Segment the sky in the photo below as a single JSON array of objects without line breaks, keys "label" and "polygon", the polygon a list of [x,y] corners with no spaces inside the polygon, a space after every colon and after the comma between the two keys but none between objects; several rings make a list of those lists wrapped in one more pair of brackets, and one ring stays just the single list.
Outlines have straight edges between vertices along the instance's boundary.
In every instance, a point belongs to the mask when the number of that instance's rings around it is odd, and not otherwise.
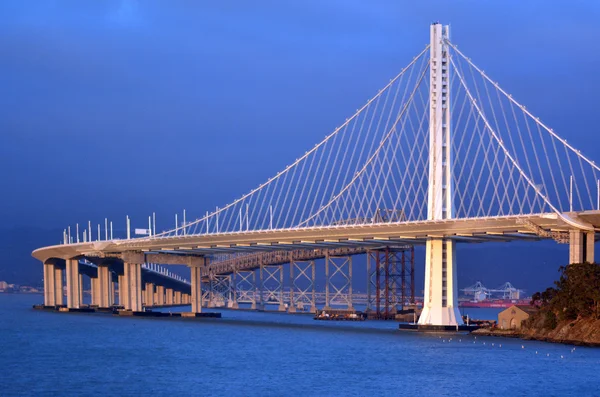
[{"label": "sky", "polygon": [[600,160],[600,135],[597,130],[598,76],[600,3],[593,1],[380,1],[338,0],[201,2],[197,1],[76,0],[24,2],[19,0],[0,1],[0,167],[3,185],[0,210],[3,228],[32,227],[63,230],[67,225],[102,222],[106,216],[115,222],[115,228],[125,228],[125,215],[132,217],[134,227],[145,227],[148,215],[156,211],[158,231],[173,227],[175,213],[187,209],[188,220],[229,202],[269,178],[322,139],[400,71],[429,41],[429,24],[434,21],[451,24],[451,39],[496,81],[548,125],[591,158]]}]

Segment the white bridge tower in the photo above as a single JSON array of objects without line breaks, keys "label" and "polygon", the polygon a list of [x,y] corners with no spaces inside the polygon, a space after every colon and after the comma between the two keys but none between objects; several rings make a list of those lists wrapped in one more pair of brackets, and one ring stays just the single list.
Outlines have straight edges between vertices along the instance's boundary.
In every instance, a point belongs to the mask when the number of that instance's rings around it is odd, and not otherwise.
[{"label": "white bridge tower", "polygon": [[[428,192],[428,220],[452,219],[454,210],[453,206],[452,157],[451,138],[452,130],[450,112],[450,66],[447,39],[449,39],[449,27],[435,23],[431,25],[430,62],[430,78],[429,169]],[[430,238],[426,243],[426,266],[423,310],[418,322],[419,325],[445,326],[455,326],[464,324],[458,308],[458,298],[455,244],[455,240],[440,238]]]}]

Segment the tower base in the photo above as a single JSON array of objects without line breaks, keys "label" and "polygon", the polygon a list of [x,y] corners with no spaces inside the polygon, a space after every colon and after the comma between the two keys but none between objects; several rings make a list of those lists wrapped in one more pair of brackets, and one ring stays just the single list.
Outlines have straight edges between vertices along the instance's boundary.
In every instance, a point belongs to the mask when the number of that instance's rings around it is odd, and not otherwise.
[{"label": "tower base", "polygon": [[446,326],[453,327],[459,326],[464,324],[458,308],[456,307],[424,307],[418,321],[418,326],[438,326],[442,327]]},{"label": "tower base", "polygon": [[408,324],[399,324],[399,330],[404,331],[429,332],[429,333],[452,332],[471,332],[475,330],[481,327],[477,325],[466,325],[466,324],[450,326],[451,325],[430,325]]}]

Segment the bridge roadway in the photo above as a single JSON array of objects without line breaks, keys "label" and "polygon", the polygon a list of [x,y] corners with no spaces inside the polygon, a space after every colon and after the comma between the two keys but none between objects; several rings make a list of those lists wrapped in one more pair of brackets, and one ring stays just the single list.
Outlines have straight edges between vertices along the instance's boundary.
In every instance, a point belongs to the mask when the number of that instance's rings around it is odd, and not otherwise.
[{"label": "bridge roadway", "polygon": [[[281,229],[198,235],[144,238],[124,240],[101,241],[50,246],[35,250],[32,255],[41,261],[45,261],[51,258],[73,258],[78,256],[107,257],[125,252],[135,252],[197,255],[201,256],[214,254],[310,248],[367,247],[396,244],[425,244],[428,239],[437,238],[448,238],[463,242],[507,241],[518,240],[537,240],[549,237],[539,234],[525,223],[532,224],[547,231],[567,234],[573,231],[587,232],[574,227],[553,212],[542,214],[477,218],[433,220],[413,222],[330,226],[290,229]],[[600,228],[600,211],[587,211],[567,214],[571,218],[594,229]]]}]

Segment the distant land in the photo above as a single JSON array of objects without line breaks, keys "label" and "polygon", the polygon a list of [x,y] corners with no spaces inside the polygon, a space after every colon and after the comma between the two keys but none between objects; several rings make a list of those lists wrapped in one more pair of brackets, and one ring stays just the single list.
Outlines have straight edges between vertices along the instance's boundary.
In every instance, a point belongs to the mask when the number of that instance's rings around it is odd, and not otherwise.
[{"label": "distant land", "polygon": [[[458,282],[461,289],[480,281],[488,288],[494,288],[509,280],[517,288],[526,290],[526,296],[553,285],[559,275],[558,270],[561,265],[566,265],[568,260],[568,245],[551,241],[535,242],[488,243],[482,244],[458,244]],[[19,227],[21,228],[0,229],[0,279],[11,283],[35,286],[43,285],[42,264],[30,255],[33,250],[42,246],[59,244],[63,229],[48,229],[33,227]],[[417,296],[422,291],[424,268],[424,247],[417,247],[415,256]],[[357,289],[364,291],[366,274],[358,269],[364,268],[365,256],[354,258],[354,284]],[[190,277],[182,267],[174,267],[171,269],[183,276]]]}]

